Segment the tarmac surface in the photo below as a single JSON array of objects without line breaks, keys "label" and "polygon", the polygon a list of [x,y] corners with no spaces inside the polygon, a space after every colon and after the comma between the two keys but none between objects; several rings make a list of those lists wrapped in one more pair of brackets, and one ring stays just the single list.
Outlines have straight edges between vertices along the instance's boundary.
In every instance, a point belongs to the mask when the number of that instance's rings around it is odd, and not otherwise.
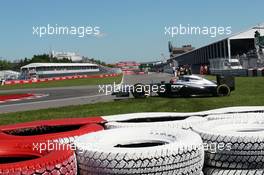
[{"label": "tarmac surface", "polygon": [[[33,110],[51,108],[66,106],[73,105],[77,105],[93,103],[109,101],[113,101],[117,98],[109,94],[107,96],[105,93],[99,92],[100,88],[94,85],[92,86],[80,86],[66,87],[50,88],[28,89],[3,90],[1,90],[1,93],[24,93],[45,94],[49,96],[41,98],[28,100],[8,102],[6,103],[0,104],[0,113],[4,113],[13,112]],[[134,85],[132,84],[141,83],[146,84],[159,82],[162,81],[168,81],[171,79],[171,75],[163,73],[150,73],[152,74],[138,75],[128,75],[124,76],[123,80],[123,84]]]}]

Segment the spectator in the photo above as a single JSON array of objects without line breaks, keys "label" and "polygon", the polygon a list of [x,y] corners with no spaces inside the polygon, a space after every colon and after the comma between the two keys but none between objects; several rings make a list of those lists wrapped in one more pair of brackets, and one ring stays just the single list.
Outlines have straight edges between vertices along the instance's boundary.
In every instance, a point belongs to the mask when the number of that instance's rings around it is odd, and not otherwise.
[{"label": "spectator", "polygon": [[208,73],[208,66],[206,64],[204,67],[204,75],[207,75]]},{"label": "spectator", "polygon": [[170,84],[175,84],[177,82],[178,78],[176,77],[175,77],[170,80]]},{"label": "spectator", "polygon": [[0,81],[1,82],[1,86],[4,86],[5,82],[4,78],[3,80]]},{"label": "spectator", "polygon": [[192,73],[190,65],[187,65],[187,73],[188,75],[192,75]]},{"label": "spectator", "polygon": [[203,75],[204,73],[204,65],[201,65],[200,68],[200,75]]},{"label": "spectator", "polygon": [[174,66],[172,67],[173,73],[174,78],[176,74],[176,67]]},{"label": "spectator", "polygon": [[185,74],[185,70],[183,66],[180,66],[179,71],[180,69],[180,73],[178,74],[183,75]]},{"label": "spectator", "polygon": [[178,77],[178,68],[175,69],[174,77]]},{"label": "spectator", "polygon": [[180,75],[180,67],[177,67],[177,77],[181,76]]}]

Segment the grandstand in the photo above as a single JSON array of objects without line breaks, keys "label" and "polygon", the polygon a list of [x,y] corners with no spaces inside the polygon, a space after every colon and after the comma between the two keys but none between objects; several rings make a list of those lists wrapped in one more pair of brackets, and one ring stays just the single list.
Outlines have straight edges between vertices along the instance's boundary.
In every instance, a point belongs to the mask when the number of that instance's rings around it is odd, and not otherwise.
[{"label": "grandstand", "polygon": [[[239,74],[246,75],[247,73],[247,69],[252,68],[258,67],[258,62],[260,61],[264,62],[264,60],[259,60],[259,59],[256,53],[256,38],[255,36],[257,31],[262,37],[264,34],[264,24],[260,24],[262,25],[255,26],[248,29],[232,35],[225,38],[206,45],[196,49],[190,50],[181,54],[172,55],[168,62],[165,66],[167,66],[171,63],[175,61],[180,65],[191,65],[192,71],[194,73],[199,73],[200,67],[202,65],[210,65],[211,72],[212,74],[212,65],[209,63],[217,63],[222,61],[220,60],[226,60],[231,63],[232,59],[238,59],[243,68],[243,72],[240,70],[238,70]],[[170,44],[169,47],[170,53],[172,48]]]},{"label": "grandstand", "polygon": [[94,74],[100,72],[99,67],[97,64],[85,63],[32,63],[21,67],[21,75],[22,79],[42,78],[57,77],[63,76],[80,75]]},{"label": "grandstand", "polygon": [[11,80],[18,79],[20,75],[20,74],[21,73],[10,70],[4,70],[0,71],[0,80]]}]

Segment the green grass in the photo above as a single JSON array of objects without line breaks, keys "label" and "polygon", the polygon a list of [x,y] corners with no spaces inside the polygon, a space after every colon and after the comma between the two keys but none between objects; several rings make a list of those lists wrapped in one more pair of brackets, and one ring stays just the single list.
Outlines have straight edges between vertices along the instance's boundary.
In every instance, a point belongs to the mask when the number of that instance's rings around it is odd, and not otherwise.
[{"label": "green grass", "polygon": [[108,102],[76,106],[72,106],[59,108],[39,110],[34,111],[20,112],[5,114],[0,114],[0,124],[6,124],[22,122],[35,120],[48,119],[59,118],[80,117],[97,116],[115,114],[138,112],[192,112],[230,106],[235,106],[258,105],[256,106],[264,105],[264,77],[237,77],[236,80],[236,90],[231,93],[231,96],[227,97],[219,97],[197,98],[165,98],[153,97],[146,99],[132,99],[112,102]]},{"label": "green grass", "polygon": [[120,82],[122,78],[121,74],[120,76],[115,77],[97,78],[90,78],[78,79],[64,80],[56,81],[44,82],[28,84],[22,84],[12,85],[0,86],[0,92],[1,94],[1,90],[18,89],[38,88],[43,88],[60,87],[77,86],[88,85],[92,85],[107,84],[115,82]]}]

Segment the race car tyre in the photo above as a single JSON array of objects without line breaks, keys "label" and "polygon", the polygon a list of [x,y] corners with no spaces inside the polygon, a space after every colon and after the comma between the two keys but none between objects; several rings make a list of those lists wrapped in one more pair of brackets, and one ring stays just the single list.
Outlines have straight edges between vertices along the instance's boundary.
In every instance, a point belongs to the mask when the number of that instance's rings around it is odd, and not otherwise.
[{"label": "race car tyre", "polygon": [[229,96],[231,91],[230,92],[230,88],[225,84],[222,84],[218,86],[217,89],[217,95],[220,96]]},{"label": "race car tyre", "polygon": [[64,119],[52,120],[38,121],[23,123],[16,124],[12,125],[0,126],[0,139],[29,140],[34,141],[57,140],[61,143],[72,143],[78,136],[93,132],[99,131],[104,129],[102,125],[94,124],[92,123],[99,123],[105,121],[99,117],[94,118],[78,118]]},{"label": "race car tyre", "polygon": [[166,92],[157,92],[158,96],[161,97],[166,97],[167,96]]},{"label": "race car tyre", "polygon": [[208,121],[202,124],[193,126],[194,131],[200,134],[205,144],[205,164],[208,166],[213,167],[235,169],[257,169],[264,168],[264,151],[263,153],[264,145],[264,121],[263,117],[256,117],[254,118],[228,119]]},{"label": "race car tyre", "polygon": [[157,118],[159,117],[151,118],[140,119],[136,120],[137,119],[132,120],[116,122],[109,122],[105,124],[105,128],[108,129],[120,128],[137,127],[158,127],[156,128],[163,127],[177,128],[186,129],[190,129],[193,125],[201,123],[207,121],[206,118],[202,117],[199,117],[193,116],[191,117],[186,117],[188,118],[182,117],[170,117],[168,118],[164,117]]},{"label": "race car tyre", "polygon": [[237,113],[223,114],[219,114],[209,115],[205,117],[206,119],[210,121],[211,120],[227,119],[232,119],[247,118],[263,117],[264,117],[264,113],[256,112],[250,112],[246,113]]},{"label": "race car tyre", "polygon": [[3,175],[34,175],[32,174],[45,175],[51,174],[58,175],[77,175],[77,164],[75,155],[74,151],[70,149],[58,150],[53,150],[41,152],[37,150],[32,148],[29,143],[22,143],[17,141],[13,142],[7,142],[0,142],[0,174]]},{"label": "race car tyre", "polygon": [[243,169],[221,169],[215,168],[209,167],[211,168],[206,167],[208,168],[204,168],[203,173],[204,171],[204,175],[264,175],[264,170],[262,169],[247,169],[249,170]]},{"label": "race car tyre", "polygon": [[145,91],[146,89],[145,90],[145,85],[140,83],[136,83],[138,84],[135,84],[133,89],[132,94],[134,97],[135,98],[146,98],[147,96]]},{"label": "race car tyre", "polygon": [[119,129],[107,130],[79,137],[75,142],[77,149],[76,153],[80,175],[112,175],[125,174],[132,175],[163,174],[200,175],[203,166],[204,156],[204,152],[201,139],[199,135],[191,131],[176,129],[172,130],[170,129],[138,128],[136,129],[132,128],[123,128]]}]

